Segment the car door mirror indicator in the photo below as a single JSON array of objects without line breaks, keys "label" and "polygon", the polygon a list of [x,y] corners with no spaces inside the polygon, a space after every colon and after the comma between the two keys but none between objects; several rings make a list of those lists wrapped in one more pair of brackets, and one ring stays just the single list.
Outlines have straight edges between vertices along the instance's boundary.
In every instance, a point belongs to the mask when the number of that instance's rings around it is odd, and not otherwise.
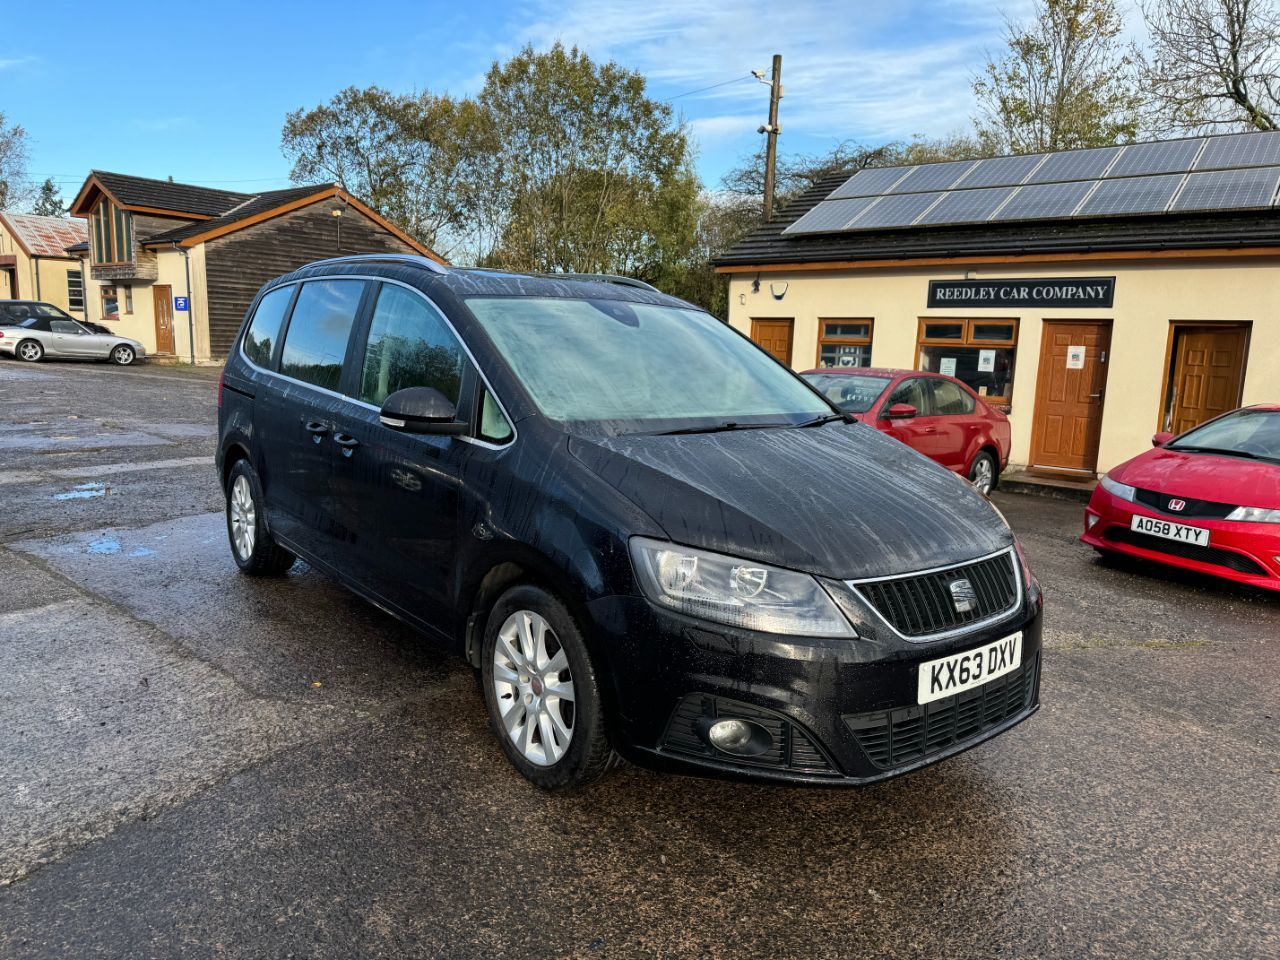
[{"label": "car door mirror indicator", "polygon": [[905,403],[896,403],[891,406],[887,412],[887,419],[907,419],[916,417],[918,414],[918,409],[913,405]]},{"label": "car door mirror indicator", "polygon": [[440,435],[458,435],[466,432],[467,424],[457,420],[456,406],[437,390],[429,387],[410,387],[392,393],[384,400],[380,413],[380,421],[384,426],[404,432]]}]

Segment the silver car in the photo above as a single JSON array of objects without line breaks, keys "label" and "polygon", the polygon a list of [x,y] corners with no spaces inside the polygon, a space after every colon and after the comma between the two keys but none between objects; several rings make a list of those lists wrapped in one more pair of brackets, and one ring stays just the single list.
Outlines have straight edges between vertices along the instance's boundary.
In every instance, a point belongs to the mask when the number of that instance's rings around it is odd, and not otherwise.
[{"label": "silver car", "polygon": [[46,357],[55,358],[106,360],[122,365],[129,365],[145,358],[145,349],[141,342],[112,333],[99,333],[68,317],[54,317],[37,315],[13,325],[0,325],[0,355],[12,356],[28,362],[37,362]]}]

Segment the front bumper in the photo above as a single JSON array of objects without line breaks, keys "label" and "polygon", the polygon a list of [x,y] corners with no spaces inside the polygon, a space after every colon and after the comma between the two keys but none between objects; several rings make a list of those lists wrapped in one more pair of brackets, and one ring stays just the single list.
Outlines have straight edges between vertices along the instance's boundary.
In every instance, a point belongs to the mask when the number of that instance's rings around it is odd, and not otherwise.
[{"label": "front bumper", "polygon": [[[1231,521],[1171,515],[1114,496],[1100,486],[1094,490],[1085,512],[1085,528],[1080,540],[1089,546],[1264,589],[1280,591],[1280,525]],[[1146,535],[1134,535],[1129,528],[1134,515],[1147,516],[1210,530],[1208,547],[1192,548]]]},{"label": "front bumper", "polygon": [[[626,758],[642,766],[697,775],[825,785],[859,785],[888,779],[952,756],[1005,731],[1033,714],[1039,707],[1042,602],[1038,590],[1005,619],[972,632],[931,642],[911,642],[875,624],[860,625],[858,639],[793,638],[720,627],[661,610],[638,597],[608,597],[590,604],[599,634],[606,638],[618,722],[615,746]],[[1023,637],[1022,667],[970,691],[922,706],[916,705],[918,664],[1005,638],[1021,630]],[[757,758],[737,758],[713,749],[698,733],[698,724],[716,716],[749,719],[772,733],[775,748]]]}]

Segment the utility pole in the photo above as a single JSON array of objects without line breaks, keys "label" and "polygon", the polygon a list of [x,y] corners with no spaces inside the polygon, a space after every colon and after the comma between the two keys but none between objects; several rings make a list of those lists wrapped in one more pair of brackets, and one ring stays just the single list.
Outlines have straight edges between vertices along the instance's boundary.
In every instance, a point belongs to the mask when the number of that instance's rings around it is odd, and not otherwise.
[{"label": "utility pole", "polygon": [[777,148],[777,139],[781,129],[778,123],[779,100],[784,96],[781,81],[781,68],[782,56],[775,54],[772,59],[772,71],[770,79],[766,82],[761,71],[753,71],[753,75],[762,82],[768,83],[770,87],[770,99],[768,123],[758,128],[758,132],[767,134],[763,208],[764,220],[768,223],[772,218],[774,197]]}]

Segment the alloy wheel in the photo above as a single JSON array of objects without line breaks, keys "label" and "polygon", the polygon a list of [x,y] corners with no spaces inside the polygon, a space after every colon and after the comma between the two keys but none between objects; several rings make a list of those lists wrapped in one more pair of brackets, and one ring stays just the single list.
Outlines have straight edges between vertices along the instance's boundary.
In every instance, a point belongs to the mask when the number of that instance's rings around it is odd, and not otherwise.
[{"label": "alloy wheel", "polygon": [[232,487],[229,505],[233,544],[241,560],[248,561],[252,555],[255,543],[256,531],[256,508],[253,501],[252,493],[247,477],[241,475],[236,477]]},{"label": "alloy wheel", "polygon": [[128,365],[133,361],[134,357],[132,349],[126,346],[121,345],[114,349],[114,358],[117,363],[121,365]]},{"label": "alloy wheel", "polygon": [[34,361],[39,359],[41,354],[40,347],[34,343],[30,342],[25,342],[19,348],[19,354],[22,359],[26,361]]},{"label": "alloy wheel", "polygon": [[565,651],[547,620],[535,611],[519,610],[507,618],[497,635],[493,660],[493,684],[503,728],[522,755],[536,766],[551,766],[563,757],[572,740],[575,720],[575,695],[572,675]]},{"label": "alloy wheel", "polygon": [[974,474],[971,480],[972,485],[982,494],[989,494],[994,484],[994,469],[990,460],[982,456],[974,466]]}]

